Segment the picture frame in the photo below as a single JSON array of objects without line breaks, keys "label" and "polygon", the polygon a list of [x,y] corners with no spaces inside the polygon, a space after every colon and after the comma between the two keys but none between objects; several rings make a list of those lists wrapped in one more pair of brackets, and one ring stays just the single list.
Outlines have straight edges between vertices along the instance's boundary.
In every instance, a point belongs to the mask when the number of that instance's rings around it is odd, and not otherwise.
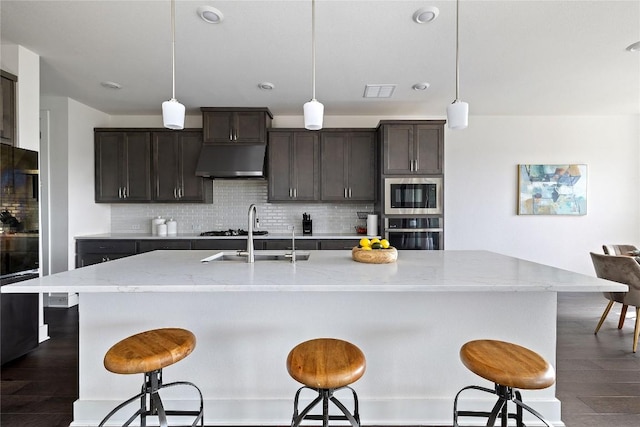
[{"label": "picture frame", "polygon": [[518,215],[587,215],[587,164],[519,164],[518,169]]}]

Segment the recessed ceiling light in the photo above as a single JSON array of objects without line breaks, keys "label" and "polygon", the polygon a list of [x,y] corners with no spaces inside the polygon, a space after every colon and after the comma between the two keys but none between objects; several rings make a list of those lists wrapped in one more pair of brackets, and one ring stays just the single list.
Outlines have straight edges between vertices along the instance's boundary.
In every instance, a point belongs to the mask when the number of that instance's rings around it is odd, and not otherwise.
[{"label": "recessed ceiling light", "polygon": [[262,82],[258,84],[258,86],[261,90],[270,91],[268,90],[273,90],[275,87],[273,83],[267,82]]},{"label": "recessed ceiling light", "polygon": [[420,82],[422,83],[417,83],[412,86],[412,89],[418,91],[423,91],[429,88],[430,86],[431,85],[427,82]]},{"label": "recessed ceiling light", "polygon": [[432,21],[436,19],[439,14],[439,10],[437,7],[430,6],[418,9],[413,15],[413,19],[415,23],[422,24],[427,23]]},{"label": "recessed ceiling light", "polygon": [[639,41],[629,45],[626,49],[627,51],[634,52],[639,52],[640,50],[640,41]]},{"label": "recessed ceiling light", "polygon": [[100,83],[103,87],[110,89],[121,89],[122,86],[119,84],[115,82],[109,81],[104,81]]},{"label": "recessed ceiling light", "polygon": [[204,21],[208,23],[217,24],[222,22],[224,18],[222,12],[217,9],[210,6],[202,6],[198,8],[198,14]]}]

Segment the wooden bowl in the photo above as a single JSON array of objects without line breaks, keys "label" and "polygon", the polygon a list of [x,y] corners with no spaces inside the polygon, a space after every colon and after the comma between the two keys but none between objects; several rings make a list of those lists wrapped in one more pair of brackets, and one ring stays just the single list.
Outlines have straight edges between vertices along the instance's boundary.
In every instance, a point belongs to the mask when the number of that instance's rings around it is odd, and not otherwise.
[{"label": "wooden bowl", "polygon": [[385,249],[379,249],[365,250],[361,248],[355,247],[352,250],[352,259],[358,262],[378,264],[391,263],[395,262],[397,259],[397,252],[396,248],[392,247]]}]

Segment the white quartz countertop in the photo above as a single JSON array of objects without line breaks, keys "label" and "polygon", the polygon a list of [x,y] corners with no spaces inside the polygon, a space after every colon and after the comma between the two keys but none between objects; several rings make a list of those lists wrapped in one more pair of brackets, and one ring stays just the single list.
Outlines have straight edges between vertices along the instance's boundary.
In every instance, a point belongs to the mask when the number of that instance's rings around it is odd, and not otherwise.
[{"label": "white quartz countertop", "polygon": [[204,264],[200,260],[220,251],[209,250],[173,251],[162,250],[150,252],[1,287],[1,293],[75,292],[81,293],[130,292],[229,292],[253,291],[362,292],[520,292],[534,291],[569,292],[626,291],[628,286],[487,251],[399,251],[397,262],[389,264],[366,264],[353,261],[350,251],[310,251],[310,259],[293,264],[287,261],[257,261],[253,264],[237,261],[212,261]]},{"label": "white quartz countertop", "polygon": [[[182,233],[175,235],[159,236],[146,233],[108,233],[78,236],[74,236],[76,240],[100,239],[129,240],[187,240],[202,239],[247,239],[247,235],[241,236],[200,236],[199,232],[195,233]],[[316,233],[308,235],[296,232],[295,239],[351,239],[358,240],[364,237],[373,237],[351,233]],[[265,235],[254,235],[254,239],[291,239],[291,233],[270,233]]]}]

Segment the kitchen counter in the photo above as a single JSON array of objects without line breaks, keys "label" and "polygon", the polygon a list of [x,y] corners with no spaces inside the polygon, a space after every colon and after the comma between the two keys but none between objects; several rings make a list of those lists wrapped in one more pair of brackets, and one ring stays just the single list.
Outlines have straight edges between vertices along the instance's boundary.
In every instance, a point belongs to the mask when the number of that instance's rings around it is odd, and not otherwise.
[{"label": "kitchen counter", "polygon": [[[246,240],[248,236],[200,236],[200,232],[195,233],[179,233],[178,235],[166,236],[157,236],[146,233],[108,233],[78,236],[75,237],[76,240],[114,239],[121,240],[130,239],[137,240],[148,239],[152,240],[175,239],[187,239],[191,240],[196,239],[242,239]],[[296,232],[295,239],[360,239],[368,236],[352,233],[315,233],[310,235],[306,235]],[[291,239],[291,233],[270,233],[266,235],[254,235],[254,239]]]},{"label": "kitchen counter", "polygon": [[[400,251],[397,263],[376,265],[355,263],[350,257],[350,251],[311,251],[309,261],[259,261],[253,264],[228,261],[199,262],[213,251],[154,251],[4,287],[1,292],[80,292],[79,372],[79,399],[74,403],[74,426],[95,425],[113,406],[139,390],[142,376],[111,374],[101,366],[105,351],[118,340],[143,330],[173,326],[192,330],[197,338],[197,347],[188,358],[164,370],[164,379],[193,381],[202,389],[205,400],[205,425],[289,425],[294,393],[300,385],[288,376],[285,365],[288,351],[301,341],[317,337],[334,337],[348,340],[361,347],[367,359],[367,372],[353,387],[359,392],[362,423],[368,425],[450,425],[453,399],[458,390],[468,384],[491,385],[465,369],[459,360],[459,347],[468,340],[483,338],[509,340],[531,348],[555,365],[557,292],[582,291],[625,291],[624,285],[485,251]],[[524,398],[556,425],[561,427],[561,404],[552,388],[523,392]],[[480,396],[465,400],[465,406],[491,408],[494,400]],[[177,391],[167,400],[186,398]]]},{"label": "kitchen counter", "polygon": [[286,261],[258,261],[253,264],[236,261],[213,261],[206,263],[199,261],[219,251],[192,250],[188,251],[155,251],[43,277],[11,287],[3,292],[70,292],[74,293],[131,292],[268,292],[333,291],[350,292],[531,292],[625,291],[627,286],[486,251],[401,251],[396,263],[375,265],[353,262],[350,251],[310,251],[310,259],[292,264]]}]

